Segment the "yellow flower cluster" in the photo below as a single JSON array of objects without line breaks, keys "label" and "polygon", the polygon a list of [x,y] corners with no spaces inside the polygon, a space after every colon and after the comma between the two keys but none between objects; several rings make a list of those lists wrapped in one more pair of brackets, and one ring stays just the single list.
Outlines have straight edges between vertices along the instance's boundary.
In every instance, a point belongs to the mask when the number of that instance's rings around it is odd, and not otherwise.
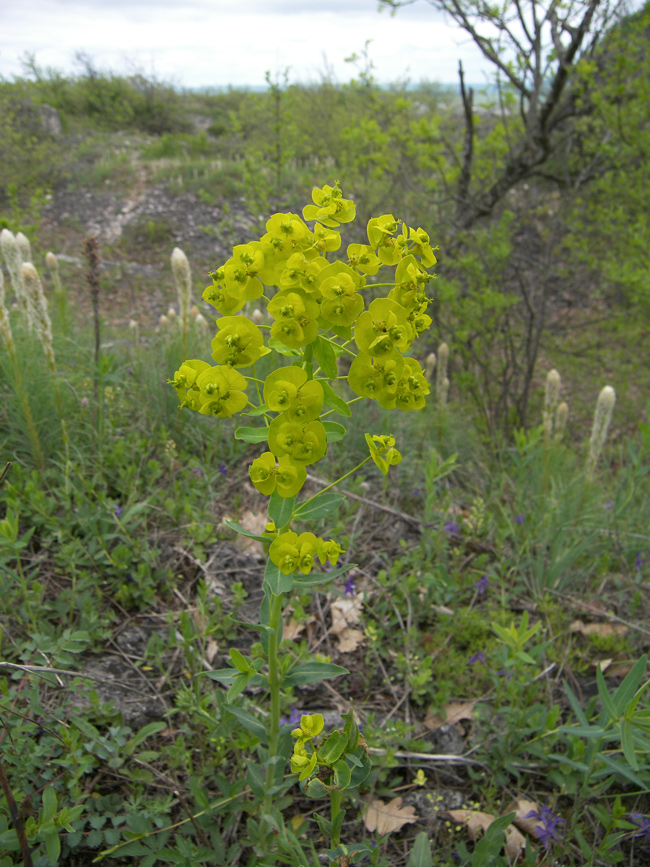
[{"label": "yellow flower cluster", "polygon": [[[341,353],[353,357],[346,380],[351,390],[358,398],[376,399],[382,408],[409,410],[423,408],[429,389],[422,367],[410,354],[413,342],[431,325],[426,290],[436,258],[425,230],[408,227],[389,213],[370,220],[367,227],[368,244],[352,244],[347,247],[347,261],[329,261],[327,255],[341,249],[340,225],[350,223],[356,216],[354,201],[344,198],[338,182],[313,191],[312,203],[303,209],[302,217],[294,213],[276,213],[266,222],[266,231],[259,240],[234,247],[232,257],[211,274],[212,282],[202,297],[218,311],[217,333],[211,343],[214,366],[198,359],[183,362],[172,381],[182,407],[224,418],[242,412],[263,417],[265,428],[246,429],[240,438],[266,443],[267,447],[250,465],[250,479],[262,494],[291,498],[305,485],[308,467],[326,455],[329,431],[321,419],[324,404],[332,411],[340,411],[345,399],[329,383],[338,378],[336,360]],[[290,357],[292,364],[276,367],[263,384],[263,403],[256,377],[239,372],[275,349],[279,360]],[[384,449],[377,437],[369,439],[371,457],[384,473],[401,458],[393,445]],[[387,268],[394,269],[386,296],[366,303],[367,280]],[[239,313],[248,301],[264,302],[272,324],[260,326]],[[252,381],[261,400],[257,406],[249,395]],[[310,229],[305,220],[315,222]]]}]

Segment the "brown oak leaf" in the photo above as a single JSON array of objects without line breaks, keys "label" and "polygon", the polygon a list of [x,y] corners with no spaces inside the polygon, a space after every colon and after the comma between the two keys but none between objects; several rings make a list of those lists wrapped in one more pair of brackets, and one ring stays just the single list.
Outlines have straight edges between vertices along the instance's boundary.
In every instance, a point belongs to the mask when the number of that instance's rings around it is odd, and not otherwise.
[{"label": "brown oak leaf", "polygon": [[380,800],[375,800],[370,803],[364,817],[364,824],[368,831],[384,835],[398,830],[406,824],[416,822],[417,818],[414,807],[402,807],[402,797],[396,797],[387,804]]}]

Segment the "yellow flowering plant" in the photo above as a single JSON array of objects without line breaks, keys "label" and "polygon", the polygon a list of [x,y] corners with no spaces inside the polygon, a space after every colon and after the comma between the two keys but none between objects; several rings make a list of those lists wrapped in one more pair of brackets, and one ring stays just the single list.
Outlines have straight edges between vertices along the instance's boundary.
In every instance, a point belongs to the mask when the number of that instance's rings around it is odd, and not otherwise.
[{"label": "yellow flowering plant", "polygon": [[[263,656],[254,660],[233,649],[229,667],[206,674],[228,688],[224,707],[260,742],[260,766],[249,763],[248,784],[260,803],[256,850],[270,865],[273,846],[294,854],[300,844],[274,812],[274,798],[298,779],[305,795],[331,800],[331,820],[316,816],[323,833],[331,839],[330,861],[346,856],[350,863],[363,856],[364,847],[341,847],[342,791],[360,785],[370,771],[370,759],[350,711],[343,730],[332,732],[318,748],[313,743],[324,727],[321,715],[305,715],[293,733],[279,723],[283,690],[347,674],[346,668],[327,662],[296,663],[290,655],[282,653],[282,615],[291,593],[323,586],[352,567],[337,565],[343,549],[334,539],[325,540],[295,525],[332,516],[344,498],[334,488],[371,460],[385,476],[401,459],[394,437],[365,434],[369,452],[363,461],[316,495],[297,500],[307,478],[307,468],[325,456],[330,446],[345,437],[345,421],[352,416],[352,405],[365,399],[376,400],[382,408],[408,411],[423,408],[429,389],[422,367],[412,354],[415,341],[430,327],[427,290],[436,258],[427,233],[387,214],[371,219],[367,227],[368,244],[350,243],[344,256],[332,256],[342,249],[341,227],[355,220],[356,208],[337,183],[315,190],[301,216],[290,212],[272,215],[260,240],[236,246],[230,259],[210,274],[212,281],[202,298],[217,310],[216,333],[211,342],[213,364],[197,359],[184,360],[171,381],[182,408],[227,419],[238,414],[251,422],[237,428],[234,437],[262,448],[250,462],[249,475],[254,488],[269,499],[267,529],[259,536],[230,521],[232,529],[263,542],[268,549],[259,626]],[[234,701],[248,686],[266,689],[271,710],[264,720]],[[271,325],[252,321],[240,312],[252,300],[265,309]],[[255,362],[273,353],[273,368],[263,381],[257,377]],[[339,375],[337,360],[344,355],[351,361],[347,375]],[[367,298],[369,290],[386,289],[385,297]]]}]

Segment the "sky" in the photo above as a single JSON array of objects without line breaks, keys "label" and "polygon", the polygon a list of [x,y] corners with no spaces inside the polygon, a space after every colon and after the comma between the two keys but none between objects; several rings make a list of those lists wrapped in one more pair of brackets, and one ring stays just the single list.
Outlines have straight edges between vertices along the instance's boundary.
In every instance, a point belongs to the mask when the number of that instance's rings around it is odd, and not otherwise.
[{"label": "sky", "polygon": [[466,35],[423,0],[401,9],[392,17],[387,9],[379,13],[377,0],[83,0],[0,0],[0,76],[9,80],[23,71],[22,58],[31,53],[40,67],[51,67],[65,73],[81,71],[74,57],[80,50],[91,57],[97,69],[123,73],[142,71],[182,88],[263,86],[267,69],[274,78],[288,69],[289,82],[318,82],[328,69],[336,82],[347,82],[360,71],[344,59],[355,53],[361,56],[366,40],[375,78],[382,83],[399,81],[457,83],[458,60],[463,62],[466,82],[479,85],[486,82],[487,65]]}]

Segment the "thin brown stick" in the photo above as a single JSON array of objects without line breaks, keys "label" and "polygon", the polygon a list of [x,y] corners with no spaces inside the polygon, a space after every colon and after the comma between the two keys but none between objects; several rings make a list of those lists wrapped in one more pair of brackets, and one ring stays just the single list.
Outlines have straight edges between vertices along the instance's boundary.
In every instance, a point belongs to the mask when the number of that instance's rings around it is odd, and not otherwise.
[{"label": "thin brown stick", "polygon": [[[384,511],[400,518],[406,521],[419,526],[429,526],[429,524],[421,519],[403,512],[397,509],[381,504],[359,495],[340,489],[340,493],[350,498],[370,506],[378,510]],[[307,479],[315,484],[324,487],[328,486],[332,483],[307,473]]]},{"label": "thin brown stick", "polygon": [[23,859],[24,867],[33,867],[30,850],[26,836],[24,826],[8,781],[1,762],[0,763],[0,785],[3,791],[16,831]]}]

